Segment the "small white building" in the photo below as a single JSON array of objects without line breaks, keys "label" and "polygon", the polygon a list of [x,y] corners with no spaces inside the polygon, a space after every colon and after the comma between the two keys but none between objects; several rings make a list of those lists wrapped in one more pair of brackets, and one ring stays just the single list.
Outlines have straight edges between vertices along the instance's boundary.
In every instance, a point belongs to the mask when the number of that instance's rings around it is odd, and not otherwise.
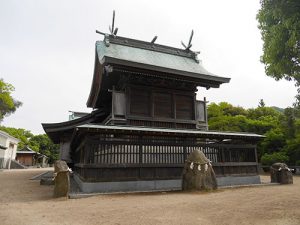
[{"label": "small white building", "polygon": [[11,161],[16,159],[17,146],[20,141],[20,140],[16,138],[11,136],[5,132],[0,130],[0,169],[10,169]]}]

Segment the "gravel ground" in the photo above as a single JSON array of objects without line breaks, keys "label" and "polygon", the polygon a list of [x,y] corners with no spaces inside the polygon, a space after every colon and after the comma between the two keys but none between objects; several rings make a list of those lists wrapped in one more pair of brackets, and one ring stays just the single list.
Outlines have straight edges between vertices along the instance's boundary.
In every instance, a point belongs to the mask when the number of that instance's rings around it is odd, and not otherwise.
[{"label": "gravel ground", "polygon": [[[214,224],[250,224],[273,225],[279,224],[288,225],[300,225],[300,176],[294,176],[294,185],[279,185],[223,189],[213,192],[191,192],[187,193],[177,192],[102,195],[81,199],[68,199],[63,198],[52,199],[53,186],[40,186],[38,181],[29,179],[48,170],[42,169],[28,169],[24,170],[13,170],[0,172],[0,225],[43,225],[66,224],[79,225],[120,224],[137,225],[146,224],[180,224],[184,225],[193,224],[203,224],[207,225]],[[268,177],[262,175],[262,180],[267,181]]]}]

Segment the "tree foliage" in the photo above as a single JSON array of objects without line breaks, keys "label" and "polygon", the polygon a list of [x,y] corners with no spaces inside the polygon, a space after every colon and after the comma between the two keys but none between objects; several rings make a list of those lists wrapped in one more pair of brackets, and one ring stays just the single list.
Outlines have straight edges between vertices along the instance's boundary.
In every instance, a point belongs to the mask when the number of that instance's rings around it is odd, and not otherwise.
[{"label": "tree foliage", "polygon": [[287,163],[289,161],[289,157],[283,152],[275,152],[271,154],[264,154],[261,159],[261,162],[263,165],[270,166],[275,163],[278,162]]},{"label": "tree foliage", "polygon": [[289,107],[284,110],[283,126],[285,127],[286,131],[286,136],[290,139],[295,137],[296,133],[296,124],[295,110],[292,108]]},{"label": "tree foliage", "polygon": [[39,134],[41,135],[36,135],[31,138],[30,141],[32,144],[33,142],[35,146],[38,146],[39,152],[49,157],[49,163],[53,163],[54,161],[58,159],[59,153],[59,147],[58,145],[53,143],[46,134]]},{"label": "tree foliage", "polygon": [[266,138],[265,138],[261,144],[262,149],[262,153],[272,154],[272,153],[281,151],[286,145],[286,136],[285,136],[283,131],[279,128],[274,128],[276,129],[272,129],[265,133]]},{"label": "tree foliage", "polygon": [[269,163],[277,160],[290,163],[291,165],[300,164],[300,110],[296,108],[287,108],[283,110],[277,110],[272,107],[267,107],[260,103],[257,108],[245,109],[241,107],[237,107],[225,102],[218,103],[220,104],[211,103],[208,107],[209,130],[212,130],[246,132],[250,132],[264,135],[265,137],[258,145],[258,157],[262,159],[262,163]]},{"label": "tree foliage", "polygon": [[14,99],[11,95],[14,90],[15,90],[13,86],[13,85],[4,82],[3,79],[0,79],[0,122],[2,121],[5,116],[9,116],[10,114],[15,112],[17,108],[21,106],[23,104],[19,101]]},{"label": "tree foliage", "polygon": [[259,134],[263,134],[272,129],[278,126],[281,114],[272,108],[270,107],[258,107],[254,109],[245,109],[241,107],[237,107],[225,102],[222,102],[218,104],[213,103],[208,106],[208,114],[209,128],[212,130],[230,131],[243,132],[254,132]]},{"label": "tree foliage", "polygon": [[294,79],[299,86],[300,76],[300,4],[299,0],[261,0],[261,8],[256,16],[259,23],[259,29],[261,30],[262,38],[264,42],[263,49],[263,55],[260,60],[265,64],[266,75],[273,77],[277,80],[284,78],[288,80]]}]

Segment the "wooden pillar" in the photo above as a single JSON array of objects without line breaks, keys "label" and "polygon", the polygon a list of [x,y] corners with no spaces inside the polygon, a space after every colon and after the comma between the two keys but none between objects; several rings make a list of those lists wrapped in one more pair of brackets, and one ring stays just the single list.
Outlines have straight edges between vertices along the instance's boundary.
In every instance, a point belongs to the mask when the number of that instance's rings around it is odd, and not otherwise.
[{"label": "wooden pillar", "polygon": [[184,158],[183,163],[185,163],[185,161],[187,158],[187,142],[186,137],[183,142],[183,154]]},{"label": "wooden pillar", "polygon": [[139,142],[139,178],[141,178],[141,169],[143,168],[141,168],[143,161],[142,162],[143,158],[143,152],[142,139],[142,135],[140,135],[139,138],[140,139]]}]

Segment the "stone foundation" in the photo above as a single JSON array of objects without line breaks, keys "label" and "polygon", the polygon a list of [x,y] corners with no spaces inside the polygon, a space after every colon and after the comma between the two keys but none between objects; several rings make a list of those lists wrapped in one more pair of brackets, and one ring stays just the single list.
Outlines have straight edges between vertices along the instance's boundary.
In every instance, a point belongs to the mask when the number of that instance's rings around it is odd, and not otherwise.
[{"label": "stone foundation", "polygon": [[[171,180],[160,180],[138,181],[131,181],[109,182],[83,182],[78,175],[74,174],[74,179],[83,193],[96,193],[94,192],[102,193],[125,192],[153,191],[162,191],[181,190],[182,181],[181,179]],[[256,184],[260,184],[260,178],[257,174],[256,176],[233,176],[217,177],[217,183],[219,187],[226,186],[245,185]]]}]

